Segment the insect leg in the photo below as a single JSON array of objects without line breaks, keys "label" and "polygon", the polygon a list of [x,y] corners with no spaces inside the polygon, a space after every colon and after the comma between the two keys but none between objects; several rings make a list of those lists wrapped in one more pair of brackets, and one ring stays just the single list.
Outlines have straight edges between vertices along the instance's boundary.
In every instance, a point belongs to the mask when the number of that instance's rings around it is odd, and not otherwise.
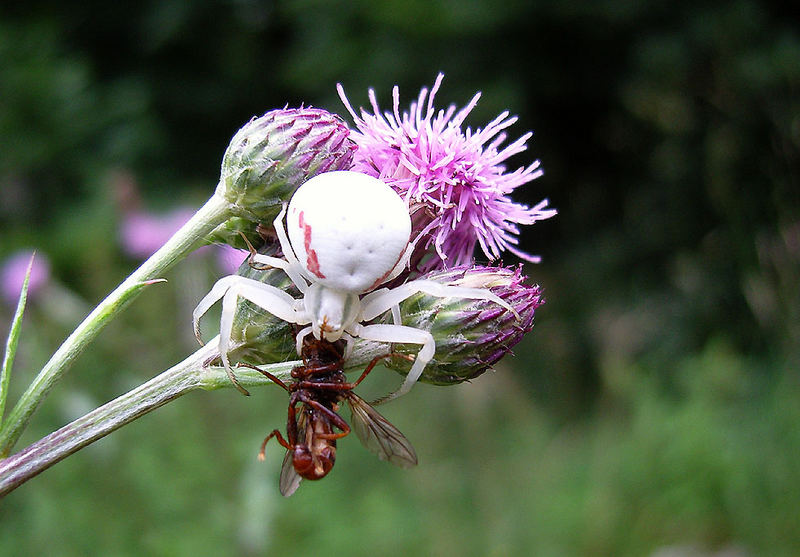
[{"label": "insect leg", "polygon": [[377,356],[371,360],[359,378],[354,382],[345,382],[341,383],[333,382],[323,382],[299,381],[298,384],[301,388],[313,388],[337,391],[347,391],[356,388],[380,361],[388,358],[397,357],[405,359],[413,362],[415,358],[408,355],[396,352],[391,352],[384,355]]},{"label": "insect leg", "polygon": [[342,430],[340,433],[317,433],[317,437],[324,439],[339,439],[349,434],[351,429],[348,423],[342,418],[336,412],[310,397],[301,391],[297,391],[298,398],[304,403],[326,416],[334,426]]},{"label": "insect leg", "polygon": [[271,373],[260,368],[252,364],[244,362],[240,362],[236,365],[250,368],[255,370],[266,376],[269,379],[288,392],[290,392],[290,388],[280,379],[276,376]]},{"label": "insect leg", "polygon": [[403,354],[395,352],[391,352],[384,355],[378,356],[372,359],[360,376],[355,382],[349,384],[351,389],[352,389],[359,385],[363,380],[381,360],[387,359],[393,357],[398,357],[406,359],[410,361],[414,361],[414,358],[408,355]]},{"label": "insect leg", "polygon": [[265,452],[266,446],[268,442],[271,438],[275,437],[282,446],[288,450],[292,450],[293,446],[285,440],[279,430],[275,429],[263,440],[260,450],[258,454],[258,459],[261,461],[265,460]]},{"label": "insect leg", "polygon": [[297,445],[298,435],[298,424],[296,412],[296,407],[299,402],[301,402],[299,392],[294,392],[290,397],[288,408],[287,423],[286,429],[289,442],[293,447]]}]

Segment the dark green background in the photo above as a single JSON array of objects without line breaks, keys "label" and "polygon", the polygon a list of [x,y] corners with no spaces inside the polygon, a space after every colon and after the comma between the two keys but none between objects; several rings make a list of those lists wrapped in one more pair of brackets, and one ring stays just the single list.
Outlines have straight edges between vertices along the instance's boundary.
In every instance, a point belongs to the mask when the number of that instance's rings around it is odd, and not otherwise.
[{"label": "dark green background", "polygon": [[[119,212],[114,186],[122,172],[134,177],[147,207],[160,213],[181,205],[197,207],[211,194],[228,140],[245,121],[272,108],[305,103],[345,114],[334,88],[341,81],[354,105],[367,105],[366,89],[373,86],[383,107],[391,107],[391,86],[398,83],[404,108],[441,71],[447,74],[436,105],[465,104],[478,89],[484,96],[467,123],[478,128],[506,109],[519,116],[511,139],[534,129],[528,152],[510,161],[513,168],[541,157],[546,174],[514,195],[531,204],[546,196],[561,214],[523,232],[523,247],[545,258],[525,271],[544,288],[548,303],[538,311],[536,329],[494,373],[457,388],[420,387],[382,410],[416,445],[421,464],[413,471],[395,470],[346,438],[332,476],[284,501],[276,492],[280,452],[274,448],[266,465],[254,461],[261,437],[285,419],[285,394],[265,388],[246,400],[233,391],[188,395],[59,464],[0,502],[0,554],[151,555],[299,554],[356,555],[649,555],[663,548],[739,551],[741,555],[795,555],[800,549],[800,294],[800,31],[783,3],[627,1],[255,1],[226,2],[32,2],[0,8],[0,257],[31,246],[50,257],[55,279],[77,305],[72,312],[35,300],[27,316],[11,394],[16,396],[82,315],[135,267],[116,241]],[[99,338],[42,407],[22,442],[29,442],[154,375],[191,351],[189,322],[192,306],[220,274],[208,258],[197,257],[170,271],[168,286],[147,293]],[[369,386],[379,393],[399,380],[385,372]],[[3,306],[0,315],[7,324],[12,308]]]}]

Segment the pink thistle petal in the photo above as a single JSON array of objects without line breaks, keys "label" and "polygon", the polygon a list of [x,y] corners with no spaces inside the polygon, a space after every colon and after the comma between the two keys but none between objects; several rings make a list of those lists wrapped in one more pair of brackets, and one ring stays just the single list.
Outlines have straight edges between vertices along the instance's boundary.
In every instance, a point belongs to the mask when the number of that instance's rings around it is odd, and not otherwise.
[{"label": "pink thistle petal", "polygon": [[508,196],[517,188],[543,175],[539,160],[508,173],[503,163],[512,156],[525,151],[532,133],[527,133],[503,147],[507,137],[505,130],[517,122],[517,118],[505,110],[481,129],[461,128],[464,122],[482,96],[478,92],[460,111],[454,104],[438,112],[433,103],[444,76],[440,72],[430,90],[423,88],[407,112],[400,112],[399,88],[395,86],[392,91],[392,110],[381,112],[374,89],[367,92],[372,113],[362,108],[356,113],[339,84],[336,90],[358,129],[349,136],[358,146],[351,169],[383,179],[396,190],[410,206],[413,202],[423,203],[431,216],[422,226],[423,233],[428,235],[424,247],[432,247],[439,258],[427,258],[420,271],[471,263],[476,244],[489,259],[498,259],[506,250],[528,261],[539,262],[539,257],[524,253],[517,248],[519,225],[527,225],[555,216],[556,210],[547,208],[548,201],[544,200],[532,207],[513,202]]}]

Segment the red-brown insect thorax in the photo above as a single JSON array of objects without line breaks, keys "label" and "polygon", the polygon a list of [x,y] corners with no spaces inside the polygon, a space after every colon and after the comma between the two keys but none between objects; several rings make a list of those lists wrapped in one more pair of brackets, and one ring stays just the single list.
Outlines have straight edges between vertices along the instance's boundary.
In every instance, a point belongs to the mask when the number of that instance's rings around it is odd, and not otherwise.
[{"label": "red-brown insect thorax", "polygon": [[[319,340],[310,335],[304,339],[303,346],[303,365],[293,369],[292,373],[293,377],[302,377],[317,374],[323,371],[328,371],[341,370],[344,362],[343,354],[344,352],[344,341],[338,341],[333,343],[325,340]],[[327,318],[324,318],[323,325],[327,327]]]},{"label": "red-brown insect thorax", "polygon": [[[295,380],[319,383],[343,383],[347,380],[342,370],[343,366],[343,358],[344,344],[341,340],[334,343],[315,339],[311,334],[304,341],[304,351],[305,355],[303,364],[292,368],[291,375]],[[315,397],[324,397],[329,394],[334,396],[330,399],[334,402],[340,398],[338,393],[322,390],[315,393]],[[300,388],[298,382],[290,387],[296,390]]]},{"label": "red-brown insect thorax", "polygon": [[[304,391],[311,395],[313,399],[335,412],[339,409],[338,401],[341,397],[341,392],[322,389],[309,391],[301,385],[311,383],[342,383],[347,381],[342,371],[343,351],[343,343],[336,344],[318,340],[311,335],[304,340],[306,357],[303,364],[294,368],[291,373],[296,382],[289,387],[293,391]],[[302,477],[309,480],[317,480],[326,476],[334,466],[336,454],[336,435],[330,418],[306,405],[302,410],[305,414],[306,427],[293,450],[292,463],[297,473]]]}]

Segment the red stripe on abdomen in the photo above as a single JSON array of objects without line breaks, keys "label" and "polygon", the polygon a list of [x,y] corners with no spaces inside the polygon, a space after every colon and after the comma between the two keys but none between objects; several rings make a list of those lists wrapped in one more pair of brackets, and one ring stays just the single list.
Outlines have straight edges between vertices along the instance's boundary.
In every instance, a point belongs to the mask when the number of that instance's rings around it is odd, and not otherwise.
[{"label": "red stripe on abdomen", "polygon": [[326,278],[324,274],[321,271],[318,258],[316,252],[310,247],[311,241],[311,226],[304,221],[304,212],[299,212],[299,220],[298,224],[303,231],[304,237],[304,245],[307,256],[306,266],[309,271],[320,278]]}]

